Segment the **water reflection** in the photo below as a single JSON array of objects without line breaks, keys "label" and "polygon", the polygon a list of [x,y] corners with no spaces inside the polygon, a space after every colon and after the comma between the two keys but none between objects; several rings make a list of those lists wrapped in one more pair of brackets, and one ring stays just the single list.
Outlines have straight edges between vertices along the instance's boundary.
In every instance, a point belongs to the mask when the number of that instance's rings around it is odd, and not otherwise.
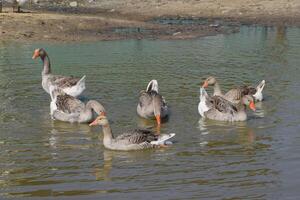
[{"label": "water reflection", "polygon": [[149,129],[157,133],[158,134],[160,134],[162,129],[164,129],[166,123],[168,122],[169,118],[170,117],[165,118],[161,120],[162,124],[161,125],[157,125],[157,124],[156,120],[146,119],[139,117],[138,116],[137,123],[138,128],[145,129]]},{"label": "water reflection", "polygon": [[257,102],[255,103],[256,109],[256,111],[252,113],[254,114],[254,115],[260,118],[263,118],[265,116],[265,112],[263,108],[263,102]]},{"label": "water reflection", "polygon": [[[250,148],[254,148],[253,144],[255,143],[256,136],[255,131],[254,129],[248,126],[247,122],[222,122],[201,118],[200,118],[198,122],[198,127],[202,136],[199,143],[202,147],[207,145],[210,147],[215,146],[215,144],[218,144],[222,148],[223,145],[233,144],[235,143],[243,146],[240,147],[243,148],[246,146]],[[222,134],[224,140],[220,143],[219,138],[220,134]],[[214,134],[215,135],[210,135],[210,134]]]},{"label": "water reflection", "polygon": [[284,46],[287,46],[286,41],[287,43],[286,31],[287,33],[287,27],[284,25],[279,25],[281,26],[277,26],[276,29],[276,43],[280,44]]},{"label": "water reflection", "polygon": [[267,40],[267,42],[269,54],[270,55],[272,59],[276,60],[278,63],[287,64],[288,62],[286,55],[288,50],[288,41],[286,37],[286,27],[284,25],[278,26],[274,29],[276,29],[275,34],[273,30],[270,31],[270,28],[267,28],[267,31],[271,33],[269,34],[268,35],[266,42]]},{"label": "water reflection", "polygon": [[[86,124],[80,124],[74,123],[74,124],[53,120],[55,121],[51,121],[51,129],[49,135],[47,137],[49,141],[49,146],[54,149],[61,148],[83,149],[87,149],[91,148],[91,144],[88,143],[91,139],[91,134],[90,132],[91,128]],[[72,142],[74,139],[75,143]],[[80,140],[80,142],[77,141]]]},{"label": "water reflection", "polygon": [[103,153],[103,166],[101,167],[96,167],[95,170],[95,176],[97,181],[106,180],[104,181],[109,181],[111,180],[110,175],[112,167],[113,152],[112,151],[104,150]]},{"label": "water reflection", "polygon": [[242,127],[237,130],[238,136],[238,143],[243,145],[244,149],[246,147],[255,150],[254,145],[254,144],[256,141],[256,135],[254,130],[255,129]]},{"label": "water reflection", "polygon": [[138,123],[138,127],[146,129],[153,128],[156,126],[156,121],[154,120],[145,119],[140,117],[138,117],[137,121],[138,119],[137,125]]}]

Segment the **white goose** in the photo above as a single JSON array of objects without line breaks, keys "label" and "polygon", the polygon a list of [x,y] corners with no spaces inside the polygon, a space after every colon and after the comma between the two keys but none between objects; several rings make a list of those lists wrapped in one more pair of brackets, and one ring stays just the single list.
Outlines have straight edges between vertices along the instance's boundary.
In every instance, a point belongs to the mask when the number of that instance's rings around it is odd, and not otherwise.
[{"label": "white goose", "polygon": [[45,50],[43,48],[35,49],[32,59],[36,59],[36,58],[40,57],[43,63],[42,80],[42,86],[44,90],[48,93],[50,93],[50,87],[58,88],[62,89],[65,93],[71,96],[76,97],[80,95],[85,89],[85,76],[81,77],[83,78],[67,77],[69,76],[53,75],[51,72],[51,66],[49,57]]}]

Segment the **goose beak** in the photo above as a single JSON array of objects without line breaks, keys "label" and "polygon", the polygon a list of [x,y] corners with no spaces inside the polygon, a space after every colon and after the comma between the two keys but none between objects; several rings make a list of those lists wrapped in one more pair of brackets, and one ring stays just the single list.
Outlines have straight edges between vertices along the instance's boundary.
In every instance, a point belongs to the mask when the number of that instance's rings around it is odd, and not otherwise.
[{"label": "goose beak", "polygon": [[89,124],[89,126],[96,126],[97,124],[97,119],[94,120],[94,121]]},{"label": "goose beak", "polygon": [[204,81],[203,85],[201,86],[204,88],[208,87],[208,81]]},{"label": "goose beak", "polygon": [[158,125],[160,126],[161,122],[161,118],[160,115],[156,115],[155,117]]},{"label": "goose beak", "polygon": [[255,104],[254,101],[251,101],[249,105],[249,108],[255,112],[256,110]]},{"label": "goose beak", "polygon": [[106,111],[105,113],[104,111],[100,113],[100,116],[106,116]]},{"label": "goose beak", "polygon": [[39,50],[35,50],[33,55],[32,58],[33,59],[37,59],[35,58],[39,57]]}]

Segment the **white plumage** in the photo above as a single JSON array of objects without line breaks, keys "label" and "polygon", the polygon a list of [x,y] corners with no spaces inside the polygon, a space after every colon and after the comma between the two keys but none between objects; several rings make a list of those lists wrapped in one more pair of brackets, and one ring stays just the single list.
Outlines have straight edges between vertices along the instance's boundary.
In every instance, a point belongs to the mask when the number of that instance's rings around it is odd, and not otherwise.
[{"label": "white plumage", "polygon": [[19,6],[21,6],[25,4],[28,0],[15,0],[18,2]]}]

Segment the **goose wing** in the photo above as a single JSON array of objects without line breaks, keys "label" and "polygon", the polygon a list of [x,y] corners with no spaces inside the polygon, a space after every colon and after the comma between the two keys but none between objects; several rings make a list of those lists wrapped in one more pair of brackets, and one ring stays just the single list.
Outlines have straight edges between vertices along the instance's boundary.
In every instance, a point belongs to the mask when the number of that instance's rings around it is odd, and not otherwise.
[{"label": "goose wing", "polygon": [[80,78],[69,76],[65,76],[55,75],[51,77],[50,82],[57,86],[61,88],[65,88],[75,86],[78,82],[80,79]]},{"label": "goose wing", "polygon": [[240,100],[243,96],[248,95],[254,95],[256,92],[257,91],[256,88],[249,86],[241,86],[241,87],[229,90],[225,95],[224,95],[227,100],[232,101],[236,101]]},{"label": "goose wing", "polygon": [[58,95],[56,99],[56,103],[58,110],[59,110],[66,113],[78,113],[82,111],[85,107],[84,103],[74,97],[71,96],[67,94],[60,94],[62,95]]},{"label": "goose wing", "polygon": [[253,87],[249,86],[244,86],[241,88],[243,96],[246,95],[254,95],[257,91],[257,89]]},{"label": "goose wing", "polygon": [[242,89],[240,88],[235,88],[230,90],[223,96],[230,101],[236,101],[241,99],[243,95]]},{"label": "goose wing", "polygon": [[150,94],[145,91],[141,91],[140,94],[139,99],[139,103],[140,107],[148,106],[148,105],[152,104],[152,98]]},{"label": "goose wing", "polygon": [[149,95],[153,98],[152,99],[156,98],[160,103],[161,101],[161,106],[166,106],[166,101],[164,97],[158,93],[154,91],[151,91]]},{"label": "goose wing", "polygon": [[151,143],[149,142],[154,141],[158,139],[158,135],[156,135],[151,131],[143,129],[135,129],[135,130],[123,133],[123,134],[118,136],[115,140],[117,141],[124,142],[128,144],[138,144],[146,142]]},{"label": "goose wing", "polygon": [[234,113],[238,111],[235,105],[229,101],[219,96],[214,96],[212,97],[211,98],[211,103],[213,104],[214,108],[223,113]]}]

